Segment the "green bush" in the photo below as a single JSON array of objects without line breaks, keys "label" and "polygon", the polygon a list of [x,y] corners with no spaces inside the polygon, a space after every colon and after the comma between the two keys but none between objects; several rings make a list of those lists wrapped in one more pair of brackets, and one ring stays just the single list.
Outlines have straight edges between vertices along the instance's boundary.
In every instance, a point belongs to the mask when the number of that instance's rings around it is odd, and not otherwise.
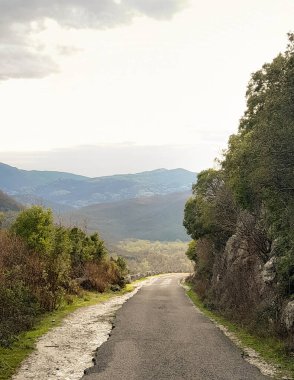
[{"label": "green bush", "polygon": [[81,278],[92,289],[103,292],[113,285],[124,286],[124,277],[127,272],[125,261],[120,257],[116,260],[110,258],[108,252],[98,234],[88,235],[78,227],[68,228],[54,224],[51,210],[35,206],[20,212],[11,227],[10,231],[0,230],[0,345],[8,346],[20,332],[31,328],[37,315],[42,312],[52,311],[58,308],[64,298],[69,299],[71,294],[78,294],[80,290]]},{"label": "green bush", "polygon": [[38,302],[27,287],[19,283],[13,285],[13,288],[4,287],[2,283],[0,286],[0,345],[5,346],[9,346],[19,333],[32,327],[36,317],[40,312],[40,306]]}]

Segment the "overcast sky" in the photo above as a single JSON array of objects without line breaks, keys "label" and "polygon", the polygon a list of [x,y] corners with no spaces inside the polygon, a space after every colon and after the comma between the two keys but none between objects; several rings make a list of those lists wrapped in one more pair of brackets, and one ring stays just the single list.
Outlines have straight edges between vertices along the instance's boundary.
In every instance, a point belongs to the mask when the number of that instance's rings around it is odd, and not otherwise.
[{"label": "overcast sky", "polygon": [[90,0],[12,0],[0,0],[0,84],[1,124],[0,161],[25,169],[58,170],[94,176],[149,170],[162,167],[170,168],[181,167],[196,171],[212,166],[214,158],[225,148],[229,135],[237,131],[239,119],[245,108],[245,93],[249,75],[286,48],[288,31],[294,31],[294,0],[288,0]]}]

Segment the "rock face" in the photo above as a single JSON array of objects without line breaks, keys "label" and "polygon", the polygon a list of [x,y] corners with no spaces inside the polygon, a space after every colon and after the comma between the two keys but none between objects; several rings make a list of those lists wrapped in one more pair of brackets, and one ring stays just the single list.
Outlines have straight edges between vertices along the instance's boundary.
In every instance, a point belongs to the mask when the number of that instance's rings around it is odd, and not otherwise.
[{"label": "rock face", "polygon": [[[282,333],[287,342],[289,349],[294,349],[294,299],[286,301],[279,286],[276,268],[278,259],[273,245],[271,251],[266,254],[259,251],[257,246],[250,236],[237,232],[228,239],[225,247],[221,250],[212,252],[213,258],[212,267],[209,266],[209,254],[211,255],[212,248],[202,242],[197,245],[202,244],[193,280],[197,292],[207,305],[221,312],[229,318],[255,328],[261,332],[266,332],[272,336]],[[205,256],[206,262],[201,256]]]},{"label": "rock face", "polygon": [[[229,238],[223,252],[218,253],[214,264],[211,285],[211,292],[207,294],[213,306],[235,320],[246,321],[250,324],[255,323],[263,325],[265,329],[274,329],[276,325],[281,323],[281,303],[277,292],[276,275],[276,260],[275,256],[271,257],[271,251],[269,254],[270,259],[265,263],[261,255],[249,239],[238,233],[236,233]],[[286,317],[288,325],[294,321],[294,305],[293,303],[293,314],[290,313],[290,307]]]},{"label": "rock face", "polygon": [[285,308],[284,309],[282,317],[284,324],[288,331],[294,333],[294,300],[289,302],[288,302]]},{"label": "rock face", "polygon": [[250,245],[247,240],[236,234],[229,239],[223,252],[216,261],[213,270],[213,274],[212,285],[214,302],[218,308],[227,313],[241,319],[250,318],[252,313],[262,301],[262,292],[263,286],[261,274],[261,269],[262,263],[258,255],[252,254]]},{"label": "rock face", "polygon": [[261,273],[262,274],[262,278],[265,284],[269,284],[273,282],[275,280],[276,276],[276,271],[275,267],[276,259],[277,258],[273,257],[267,262],[266,262]]}]

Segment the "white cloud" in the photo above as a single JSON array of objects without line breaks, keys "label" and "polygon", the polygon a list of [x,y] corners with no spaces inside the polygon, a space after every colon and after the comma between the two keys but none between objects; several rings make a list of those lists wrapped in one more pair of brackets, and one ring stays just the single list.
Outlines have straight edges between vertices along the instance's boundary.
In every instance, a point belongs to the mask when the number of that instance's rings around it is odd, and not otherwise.
[{"label": "white cloud", "polygon": [[[130,23],[135,16],[144,15],[157,19],[169,19],[187,4],[187,0],[113,0],[71,0],[67,1],[51,0],[0,0],[0,80],[12,78],[43,77],[57,71],[57,64],[53,60],[35,45],[34,34],[45,27],[45,21],[49,19],[57,22],[61,27],[79,29],[86,28],[99,29],[112,28],[121,25]],[[67,51],[64,46],[63,52]]]},{"label": "white cloud", "polygon": [[187,6],[187,1],[175,0],[164,1],[152,0],[125,0],[125,4],[129,6],[130,8],[138,11],[139,13],[144,14],[150,17],[158,19],[170,19],[173,15]]},{"label": "white cloud", "polygon": [[32,51],[25,47],[19,46],[15,46],[11,45],[7,47],[0,47],[0,80],[3,80],[13,78],[41,78],[48,75],[49,73],[53,73],[58,71],[58,67],[51,58],[43,54]]},{"label": "white cloud", "polygon": [[[208,1],[190,0],[188,8],[169,21],[170,17],[181,10],[186,1],[138,0],[105,1],[101,0],[58,1],[30,0],[0,0],[0,85],[1,121],[0,160],[20,167],[76,171],[94,174],[148,170],[158,166],[183,167],[197,171],[213,164],[213,159],[225,146],[229,135],[235,132],[245,107],[245,93],[250,74],[258,69],[286,47],[286,33],[293,27],[294,1],[290,0],[279,2],[272,0]],[[79,145],[98,145],[96,149],[69,149]],[[134,141],[123,148],[116,145],[124,141]],[[59,69],[59,74],[39,79]],[[187,145],[187,149],[171,148],[180,145]],[[3,80],[11,77],[32,79]],[[66,151],[56,151],[57,147],[67,148]],[[16,153],[25,151],[33,153]]]}]

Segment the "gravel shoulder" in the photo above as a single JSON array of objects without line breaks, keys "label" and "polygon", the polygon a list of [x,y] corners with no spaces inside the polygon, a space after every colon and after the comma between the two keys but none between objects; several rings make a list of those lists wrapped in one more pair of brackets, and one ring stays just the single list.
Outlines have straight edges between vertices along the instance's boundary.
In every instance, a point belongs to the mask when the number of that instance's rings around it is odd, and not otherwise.
[{"label": "gravel shoulder", "polygon": [[137,284],[136,289],[131,292],[124,295],[115,297],[105,302],[90,306],[81,308],[77,310],[64,319],[61,325],[52,329],[38,340],[35,351],[23,362],[19,370],[12,378],[14,380],[25,380],[29,379],[40,380],[79,380],[83,375],[84,369],[92,365],[92,359],[97,348],[108,339],[112,326],[112,322],[118,309],[130,298],[135,295],[140,288],[150,280],[146,280]]}]

